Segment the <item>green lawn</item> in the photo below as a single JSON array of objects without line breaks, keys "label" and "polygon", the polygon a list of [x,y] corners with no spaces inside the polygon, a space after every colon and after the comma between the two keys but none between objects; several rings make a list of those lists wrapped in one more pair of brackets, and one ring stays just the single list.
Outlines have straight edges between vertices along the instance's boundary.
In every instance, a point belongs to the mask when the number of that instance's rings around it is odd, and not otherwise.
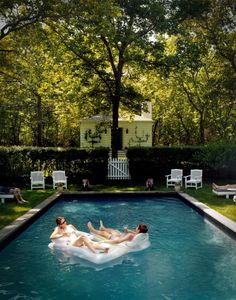
[{"label": "green lawn", "polygon": [[[22,205],[17,205],[16,203],[8,202],[6,204],[0,205],[0,229],[7,225],[19,217],[51,195],[54,192],[51,188],[46,190],[23,190],[22,194],[24,198],[30,202]],[[229,200],[224,197],[219,197],[212,193],[211,184],[204,184],[204,188],[197,190],[188,188],[190,189],[185,190],[184,187],[182,190],[215,210],[236,222],[236,204],[233,202],[232,197]],[[144,186],[126,186],[122,185],[118,186],[113,186],[95,185],[91,187],[93,191],[141,191],[145,190]],[[171,187],[168,189],[163,185],[161,185],[156,188],[157,191],[172,191]],[[74,191],[79,190],[79,187],[75,185],[68,186],[70,191]]]}]

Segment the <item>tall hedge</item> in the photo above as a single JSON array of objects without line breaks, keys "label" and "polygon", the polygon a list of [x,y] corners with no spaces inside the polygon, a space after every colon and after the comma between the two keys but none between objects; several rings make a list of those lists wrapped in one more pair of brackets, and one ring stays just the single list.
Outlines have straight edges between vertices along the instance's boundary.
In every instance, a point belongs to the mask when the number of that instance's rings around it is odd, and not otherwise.
[{"label": "tall hedge", "polygon": [[[45,174],[47,183],[51,183],[51,175],[53,170],[65,170],[69,183],[80,183],[82,178],[88,177],[92,183],[104,183],[106,180],[109,152],[109,148],[104,148],[89,150],[74,148],[67,149],[59,148],[16,147],[0,147],[0,185],[4,185],[14,183],[20,183],[29,184],[30,171],[39,170],[43,170]],[[212,145],[188,147],[152,147],[148,148],[134,147],[128,149],[127,154],[130,169],[131,177],[134,182],[143,182],[149,175],[160,182],[165,182],[165,175],[170,173],[170,169],[179,168],[183,169],[184,175],[188,175],[191,169],[198,168],[203,170],[203,176],[212,180],[225,179],[231,179],[236,181],[236,145],[220,144],[210,144]]]},{"label": "tall hedge", "polygon": [[176,168],[183,169],[184,175],[189,175],[191,169],[202,169],[204,178],[214,179],[236,179],[236,145],[219,144],[219,145],[196,146],[188,147],[190,146],[168,147],[161,147],[141,148],[137,147],[129,148],[127,152],[127,156],[129,160],[129,166],[132,180],[135,182],[143,182],[147,177],[151,176],[159,181],[164,182],[165,180],[165,175],[169,174],[171,169]]},{"label": "tall hedge", "polygon": [[106,180],[108,159],[109,155],[109,148],[102,148],[91,150],[86,150],[75,148],[66,149],[60,148],[48,148],[26,147],[0,147],[0,185],[15,183],[29,183],[30,172],[32,171],[43,170],[46,177],[46,182],[50,183],[53,170],[65,170],[69,183],[80,182],[82,178],[88,177],[91,182],[96,182],[101,183]]}]

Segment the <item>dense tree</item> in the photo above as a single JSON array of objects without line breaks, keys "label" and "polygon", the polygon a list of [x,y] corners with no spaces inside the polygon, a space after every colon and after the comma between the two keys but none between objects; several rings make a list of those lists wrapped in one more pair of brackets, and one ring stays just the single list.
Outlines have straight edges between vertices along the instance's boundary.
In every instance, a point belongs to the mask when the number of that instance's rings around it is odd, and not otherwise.
[{"label": "dense tree", "polygon": [[1,82],[1,114],[0,143],[6,144],[61,145],[65,146],[78,145],[79,118],[102,112],[113,114],[112,135],[112,144],[113,156],[117,155],[117,134],[119,107],[124,108],[134,113],[139,111],[146,99],[152,100],[154,107],[154,144],[193,144],[220,139],[227,139],[231,141],[235,139],[235,25],[235,6],[233,1],[187,0],[162,1],[154,0],[132,0],[124,1],[110,0],[98,1],[44,1],[31,0],[27,1],[2,1],[1,12],[2,27],[1,36]]},{"label": "dense tree", "polygon": [[11,33],[17,31],[21,30],[30,25],[36,22],[38,22],[50,17],[50,18],[54,18],[58,19],[62,14],[62,7],[63,1],[57,0],[59,1],[49,0],[51,1],[43,0],[0,0],[0,40],[1,40]]},{"label": "dense tree", "polygon": [[[138,59],[140,60],[148,55],[146,50],[152,44],[159,44],[148,40],[155,30],[159,31],[163,31],[165,27],[164,7],[157,1],[104,1],[98,4],[96,1],[88,3],[85,11],[81,14],[80,7],[75,0],[73,18],[67,19],[65,23],[60,23],[61,28],[58,28],[58,23],[54,24],[54,28],[58,33],[67,47],[75,54],[78,59],[82,60],[88,73],[93,74],[95,80],[100,80],[97,92],[103,100],[106,107],[112,107],[113,124],[112,125],[112,155],[117,157],[118,143],[118,120],[120,103],[135,98],[141,98],[135,91],[132,85],[128,85],[123,82],[123,78],[126,74],[128,64]],[[135,106],[135,101],[130,102],[131,106]]]},{"label": "dense tree", "polygon": [[[19,126],[15,128],[18,135],[18,143],[9,140],[9,144],[20,144],[23,140],[25,144],[41,146],[58,145],[68,145],[78,143],[78,137],[73,141],[71,135],[64,136],[64,131],[69,132],[71,127],[76,127],[72,120],[76,120],[76,126],[78,129],[78,110],[74,107],[78,91],[78,80],[72,76],[69,62],[71,62],[71,56],[67,55],[62,47],[55,47],[56,42],[49,32],[50,40],[49,40],[38,24],[36,28],[27,29],[27,32],[20,32],[14,35],[14,39],[10,40],[9,44],[14,50],[9,57],[9,62],[12,61],[11,68],[5,66],[3,70],[1,94],[4,102],[1,108],[8,115],[6,110],[11,104],[11,111],[14,112],[15,120],[19,120]],[[2,119],[2,129],[7,130],[12,137],[12,131],[7,119]],[[7,96],[9,101],[4,101]],[[9,96],[11,92],[14,98]],[[18,108],[21,102],[21,109]]]}]

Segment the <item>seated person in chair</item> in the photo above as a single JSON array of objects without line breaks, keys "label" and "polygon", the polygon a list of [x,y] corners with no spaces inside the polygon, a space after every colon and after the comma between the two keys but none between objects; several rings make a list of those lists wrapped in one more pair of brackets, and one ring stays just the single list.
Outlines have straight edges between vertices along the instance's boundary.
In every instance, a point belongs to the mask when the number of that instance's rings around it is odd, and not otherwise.
[{"label": "seated person in chair", "polygon": [[27,202],[29,201],[24,200],[21,194],[21,190],[17,187],[14,185],[11,187],[6,187],[0,186],[0,194],[13,194],[14,196],[14,198],[18,204],[22,204]]},{"label": "seated person in chair", "polygon": [[232,189],[236,189],[236,184],[229,184],[220,186],[215,184],[214,182],[212,185],[212,188],[215,190],[223,190]]}]

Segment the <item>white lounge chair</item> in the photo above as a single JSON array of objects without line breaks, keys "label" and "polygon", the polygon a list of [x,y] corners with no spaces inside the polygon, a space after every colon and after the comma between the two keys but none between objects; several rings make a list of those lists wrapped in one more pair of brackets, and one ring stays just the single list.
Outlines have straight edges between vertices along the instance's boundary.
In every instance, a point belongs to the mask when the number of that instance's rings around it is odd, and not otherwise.
[{"label": "white lounge chair", "polygon": [[41,188],[45,189],[45,178],[43,172],[44,171],[33,171],[30,173],[31,185],[31,190],[39,188]]},{"label": "white lounge chair", "polygon": [[180,182],[181,186],[182,186],[183,176],[183,170],[181,169],[171,169],[171,174],[167,175],[166,176],[166,184],[167,188],[170,186],[175,186],[175,183]]},{"label": "white lounge chair", "polygon": [[5,199],[14,199],[14,195],[12,194],[0,194],[1,205],[2,204],[6,203],[5,202]]},{"label": "white lounge chair", "polygon": [[190,175],[186,176],[184,176],[185,180],[185,188],[191,187],[195,187],[197,191],[198,188],[202,188],[202,177],[203,171],[199,169],[193,169],[190,171]]},{"label": "white lounge chair", "polygon": [[67,189],[67,176],[65,176],[65,171],[53,171],[52,175],[53,181],[53,189],[55,189],[58,184],[63,184],[61,185]]},{"label": "white lounge chair", "polygon": [[233,195],[232,196],[236,195],[236,189],[232,189],[228,188],[230,189],[212,189],[212,192],[218,196],[225,196],[227,200],[228,198],[229,200],[229,196]]}]

